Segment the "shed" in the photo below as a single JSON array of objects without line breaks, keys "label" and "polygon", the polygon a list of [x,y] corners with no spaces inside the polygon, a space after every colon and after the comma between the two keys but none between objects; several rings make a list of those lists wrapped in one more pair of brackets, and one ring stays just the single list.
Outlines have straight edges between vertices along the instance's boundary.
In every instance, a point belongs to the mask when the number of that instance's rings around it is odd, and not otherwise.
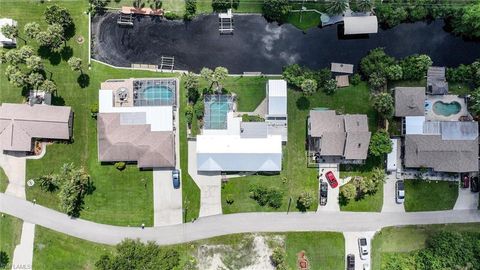
[{"label": "shed", "polygon": [[344,34],[347,35],[364,34],[377,33],[378,31],[378,21],[376,16],[353,16],[351,17],[344,17]]},{"label": "shed", "polygon": [[348,87],[349,85],[349,79],[348,75],[337,75],[335,78],[337,85],[338,88],[344,87]]},{"label": "shed", "polygon": [[354,65],[353,64],[337,63],[331,63],[331,72],[342,73],[352,74],[353,72]]},{"label": "shed", "polygon": [[267,84],[266,90],[268,99],[268,115],[287,115],[287,82],[284,80],[269,80]]}]

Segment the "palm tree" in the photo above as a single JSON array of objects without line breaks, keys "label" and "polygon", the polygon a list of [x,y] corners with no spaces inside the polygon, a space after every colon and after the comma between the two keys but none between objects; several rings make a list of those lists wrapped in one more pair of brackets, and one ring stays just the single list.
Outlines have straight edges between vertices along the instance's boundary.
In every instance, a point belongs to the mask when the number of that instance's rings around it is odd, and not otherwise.
[{"label": "palm tree", "polygon": [[327,11],[329,15],[336,15],[343,14],[343,12],[345,12],[348,7],[348,0],[334,0],[330,2],[329,2],[327,7]]},{"label": "palm tree", "polygon": [[371,0],[358,0],[357,2],[357,6],[360,11],[367,12],[372,10],[373,6],[373,4]]}]

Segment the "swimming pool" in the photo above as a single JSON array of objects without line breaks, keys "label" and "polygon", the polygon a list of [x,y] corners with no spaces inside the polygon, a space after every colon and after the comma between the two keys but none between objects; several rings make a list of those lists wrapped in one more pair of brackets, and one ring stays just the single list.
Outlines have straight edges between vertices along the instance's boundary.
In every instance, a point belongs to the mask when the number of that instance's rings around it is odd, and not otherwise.
[{"label": "swimming pool", "polygon": [[169,106],[175,104],[175,96],[176,82],[173,80],[138,80],[134,82],[134,106]]},{"label": "swimming pool", "polygon": [[219,95],[215,96],[206,96],[205,102],[204,129],[227,129],[227,116],[228,112],[232,109],[232,101],[230,96],[226,95]]},{"label": "swimming pool", "polygon": [[453,115],[460,113],[461,107],[460,103],[453,101],[449,103],[446,103],[442,101],[438,101],[433,104],[433,112],[438,115],[447,116],[447,117]]}]

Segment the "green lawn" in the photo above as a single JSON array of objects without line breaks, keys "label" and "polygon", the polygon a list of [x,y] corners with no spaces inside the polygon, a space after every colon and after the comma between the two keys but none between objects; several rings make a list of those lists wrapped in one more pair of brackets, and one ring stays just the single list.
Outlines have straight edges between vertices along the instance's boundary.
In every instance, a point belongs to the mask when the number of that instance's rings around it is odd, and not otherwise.
[{"label": "green lawn", "polygon": [[[317,196],[318,192],[317,169],[306,167],[306,154],[305,150],[306,130],[306,120],[310,109],[318,107],[324,107],[335,109],[340,113],[364,113],[368,114],[370,130],[376,130],[377,118],[376,112],[371,108],[369,100],[369,90],[366,84],[363,82],[357,86],[352,86],[338,90],[334,95],[327,95],[322,92],[318,92],[306,98],[302,93],[289,89],[288,94],[288,141],[283,152],[283,169],[280,175],[265,176],[253,175],[230,180],[224,187],[222,191],[222,204],[224,213],[246,212],[257,211],[287,211],[289,197],[292,197],[292,206],[290,210],[296,211],[296,201],[299,195],[303,191],[310,191],[314,196],[315,200],[310,210],[316,210],[318,204],[318,200]],[[262,183],[270,187],[274,186],[284,192],[284,197],[282,206],[278,209],[274,209],[267,207],[260,207],[253,199],[249,198],[248,192],[250,185],[256,183]],[[225,202],[227,194],[234,198],[234,203],[230,205]],[[349,169],[355,172],[363,168],[354,167]],[[285,177],[287,180],[284,184]]]},{"label": "green lawn", "polygon": [[310,12],[291,12],[288,17],[287,22],[304,31],[308,29],[317,27],[321,24],[320,18],[320,14],[312,11],[308,11]]},{"label": "green lawn", "polygon": [[0,192],[5,192],[8,185],[8,179],[6,175],[5,174],[4,170],[0,167]]},{"label": "green lawn", "polygon": [[381,211],[383,204],[383,183],[381,183],[378,190],[375,194],[371,195],[366,195],[364,198],[357,201],[355,200],[350,201],[347,205],[342,206],[342,204],[340,207],[341,211],[367,212],[381,212]]},{"label": "green lawn", "polygon": [[12,264],[14,250],[16,245],[20,243],[20,240],[22,228],[22,220],[2,213],[0,213],[0,251],[6,252],[8,256],[9,262],[5,269],[11,269],[11,262]]},{"label": "green lawn", "polygon": [[440,231],[453,231],[462,232],[466,231],[471,232],[480,232],[480,224],[476,223],[472,223],[470,224],[461,224],[439,225],[408,226],[404,227],[390,227],[382,229],[379,233],[377,233],[372,241],[372,269],[382,269],[382,262],[388,254],[397,253],[404,253],[425,248],[428,237],[434,233]]},{"label": "green lawn", "polygon": [[36,226],[34,246],[33,267],[35,269],[91,269],[95,269],[94,264],[103,254],[113,252],[114,248],[112,246],[99,244],[73,237],[44,228],[40,226]]},{"label": "green lawn", "polygon": [[[96,222],[128,226],[138,226],[144,222],[147,226],[153,225],[153,204],[152,171],[141,171],[134,165],[128,165],[127,169],[121,172],[110,165],[100,165],[97,156],[96,121],[90,117],[90,105],[98,102],[98,91],[100,83],[108,79],[139,77],[166,77],[179,76],[175,74],[165,74],[143,71],[118,70],[93,62],[91,71],[86,68],[88,60],[88,42],[77,44],[74,38],[66,43],[73,49],[73,55],[81,57],[84,63],[84,71],[89,77],[89,85],[85,88],[81,88],[77,82],[78,73],[71,71],[65,60],[59,59],[51,55],[45,59],[46,69],[53,74],[52,79],[56,82],[59,89],[55,101],[57,105],[65,104],[72,107],[75,114],[73,144],[55,144],[48,146],[46,156],[39,160],[27,160],[27,179],[34,178],[44,174],[58,171],[62,164],[66,162],[72,162],[77,166],[84,166],[90,174],[96,188],[92,195],[87,196],[81,218],[89,219]],[[24,1],[20,2],[4,2],[0,11],[0,17],[11,17],[18,20],[20,30],[26,22],[33,21],[42,22],[44,9],[54,1],[42,4],[37,1]],[[76,26],[76,36],[88,37],[88,17],[82,12],[86,10],[87,1],[69,1],[59,3],[70,10]],[[24,98],[21,93],[21,89],[11,86],[4,77],[5,65],[0,67],[0,102],[22,102]],[[59,210],[58,195],[41,191],[38,186],[26,190],[28,200],[36,199],[37,203]],[[187,187],[185,192],[195,195],[194,188],[189,188],[189,179],[185,176],[183,184]],[[199,204],[192,197],[191,210]],[[28,45],[37,46],[34,41],[28,41]],[[199,211],[192,210],[193,215]]]},{"label": "green lawn", "polygon": [[405,211],[432,211],[453,209],[458,195],[458,182],[444,181],[409,180],[405,180]]}]

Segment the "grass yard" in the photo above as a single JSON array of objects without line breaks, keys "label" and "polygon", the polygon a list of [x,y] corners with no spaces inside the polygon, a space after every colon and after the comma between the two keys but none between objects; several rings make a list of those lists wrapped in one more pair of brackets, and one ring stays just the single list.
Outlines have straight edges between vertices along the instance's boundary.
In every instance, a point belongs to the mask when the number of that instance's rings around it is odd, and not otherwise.
[{"label": "grass yard", "polygon": [[409,180],[405,180],[405,211],[429,211],[448,210],[453,209],[458,195],[458,182],[444,181]]},{"label": "grass yard", "polygon": [[[265,176],[253,175],[230,180],[224,187],[222,191],[222,199],[223,213],[247,212],[256,211],[287,211],[289,198],[292,197],[292,204],[291,211],[296,211],[296,201],[300,193],[304,191],[310,191],[314,196],[314,200],[313,205],[310,210],[315,211],[318,205],[318,200],[317,196],[318,192],[317,169],[306,167],[306,154],[305,150],[306,130],[306,121],[310,109],[318,107],[325,107],[337,110],[338,113],[363,113],[368,114],[370,130],[376,130],[377,118],[376,112],[371,108],[369,98],[370,92],[367,85],[363,82],[356,86],[352,86],[338,90],[334,95],[327,95],[322,92],[318,92],[308,97],[297,91],[288,90],[288,141],[283,152],[283,170],[279,175]],[[249,197],[249,186],[257,183],[262,183],[266,186],[279,188],[284,194],[283,203],[281,207],[277,209],[259,206],[256,201]],[[227,204],[225,200],[227,196],[231,196],[234,200],[233,204]],[[355,171],[357,167],[350,170]]]},{"label": "grass yard", "polygon": [[0,166],[0,192],[5,192],[8,185],[8,181],[9,183],[7,176],[6,176],[4,171]]},{"label": "grass yard", "polygon": [[33,266],[34,269],[82,269],[95,269],[95,263],[103,254],[113,252],[114,247],[107,245],[98,244],[53,231],[40,226],[36,226],[35,231]]},{"label": "grass yard", "polygon": [[342,204],[340,207],[341,211],[365,212],[381,212],[381,211],[383,204],[383,183],[380,183],[378,191],[375,194],[371,195],[366,195],[364,198],[357,201],[353,200],[348,203],[348,204],[343,206]]},{"label": "grass yard", "polygon": [[[90,106],[98,101],[98,90],[101,82],[109,79],[139,77],[170,77],[178,75],[141,71],[117,70],[92,61],[92,70],[87,70],[88,56],[88,41],[80,45],[73,38],[66,43],[73,51],[73,55],[83,58],[84,71],[89,77],[89,85],[82,89],[77,82],[79,73],[71,71],[64,58],[54,55],[46,55],[45,63],[47,70],[53,74],[52,78],[58,86],[56,105],[63,105],[71,106],[75,114],[74,119],[74,138],[71,144],[58,144],[48,145],[46,156],[39,160],[27,160],[27,179],[33,178],[52,172],[57,172],[64,162],[72,162],[77,166],[84,166],[90,174],[96,188],[92,195],[87,196],[81,218],[89,219],[96,222],[127,226],[138,226],[144,222],[147,226],[153,225],[153,204],[152,171],[141,171],[134,165],[128,165],[126,170],[121,172],[110,165],[99,165],[97,154],[96,121],[90,117]],[[4,2],[0,11],[0,17],[12,17],[19,22],[19,29],[23,29],[25,23],[31,21],[43,22],[43,10],[54,1],[42,4],[37,1],[24,1],[20,2]],[[88,18],[83,12],[87,7],[87,1],[58,2],[70,10],[76,26],[76,36],[88,37]],[[0,66],[0,73],[0,102],[20,102],[24,100],[21,89],[14,87],[8,83],[4,76],[5,66]],[[37,203],[55,209],[60,209],[57,194],[44,192],[36,186],[26,190],[28,200],[36,199]],[[188,178],[184,177],[184,185],[189,187]],[[28,41],[29,45],[37,47],[34,41]],[[195,195],[193,190],[186,188],[188,193]],[[199,203],[192,202],[191,210]]]},{"label": "grass yard", "polygon": [[321,22],[320,18],[320,14],[312,11],[307,11],[309,12],[291,12],[288,16],[287,22],[304,31],[310,29],[310,28],[314,28],[319,26]]},{"label": "grass yard", "polygon": [[372,241],[372,269],[383,269],[382,264],[383,259],[390,254],[395,253],[404,253],[425,248],[428,237],[434,233],[440,231],[451,231],[462,232],[466,231],[471,232],[480,232],[480,224],[476,223],[469,224],[461,224],[439,225],[408,226],[402,227],[390,227],[382,229],[379,233],[376,234]]},{"label": "grass yard", "polygon": [[0,251],[6,252],[8,256],[8,263],[5,269],[11,269],[11,264],[13,260],[13,256],[14,250],[16,245],[20,243],[22,227],[23,221],[15,217],[0,213],[2,215],[4,215],[0,217]]}]

